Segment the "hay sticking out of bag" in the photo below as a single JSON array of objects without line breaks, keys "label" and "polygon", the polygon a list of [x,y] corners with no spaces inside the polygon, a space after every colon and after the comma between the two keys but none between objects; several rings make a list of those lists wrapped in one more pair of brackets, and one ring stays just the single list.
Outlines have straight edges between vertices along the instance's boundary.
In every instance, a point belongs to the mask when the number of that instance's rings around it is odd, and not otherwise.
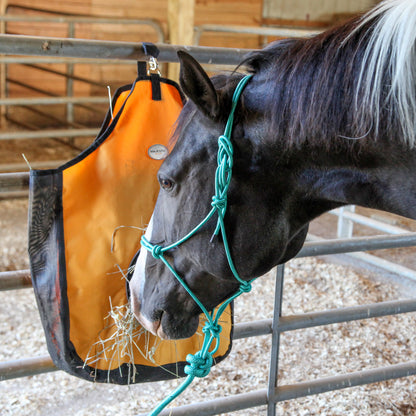
[{"label": "hay sticking out of bag", "polygon": [[[104,360],[108,363],[108,369],[107,382],[111,382],[110,375],[114,363],[117,363],[121,377],[123,376],[121,364],[127,362],[129,383],[135,383],[135,378],[137,374],[137,370],[135,364],[135,357],[138,353],[147,360],[152,363],[159,366],[154,359],[155,352],[163,340],[157,337],[150,337],[150,333],[142,327],[135,317],[129,302],[122,305],[114,305],[110,296],[109,303],[110,308],[108,313],[104,318],[106,324],[98,336],[98,340],[91,346],[84,363],[84,367],[89,366],[95,368],[99,361]],[[120,275],[120,279],[128,281],[128,276],[134,272],[135,265],[130,266],[127,270],[123,270],[117,263],[115,266],[118,270],[115,274]],[[96,376],[97,368],[93,375]],[[170,373],[170,370],[164,369]]]},{"label": "hay sticking out of bag", "polygon": [[[137,372],[134,360],[135,355],[137,352],[149,361],[154,362],[153,357],[157,345],[150,346],[148,332],[139,324],[134,315],[129,302],[122,305],[114,305],[110,296],[109,303],[110,308],[108,313],[104,318],[106,325],[98,336],[98,340],[91,347],[85,360],[84,366],[96,367],[96,365],[99,361],[104,360],[108,363],[108,370],[107,381],[110,382],[110,373],[114,363],[117,363],[121,377],[123,376],[122,371],[121,364],[127,362],[128,374],[128,381],[134,383]],[[117,268],[122,280],[128,280],[126,274],[118,264],[115,264]],[[146,337],[143,344],[141,341],[140,345],[144,344],[144,351],[139,345],[139,341],[142,336]],[[134,269],[134,265],[127,268],[127,274],[133,273]]]},{"label": "hay sticking out of bag", "polygon": [[102,332],[110,335],[104,338],[99,334],[98,339],[91,347],[84,364],[93,367],[95,363],[101,360],[106,360],[108,363],[108,377],[107,381],[110,382],[110,371],[116,361],[118,364],[121,377],[122,375],[121,364],[127,360],[128,374],[128,380],[134,383],[137,372],[134,363],[134,356],[137,351],[146,358],[151,360],[152,356],[152,346],[150,349],[147,341],[145,344],[146,351],[142,351],[138,344],[140,337],[145,336],[146,331],[138,322],[134,316],[129,303],[119,306],[113,306],[110,297],[110,310],[108,314],[105,318],[107,324]]}]

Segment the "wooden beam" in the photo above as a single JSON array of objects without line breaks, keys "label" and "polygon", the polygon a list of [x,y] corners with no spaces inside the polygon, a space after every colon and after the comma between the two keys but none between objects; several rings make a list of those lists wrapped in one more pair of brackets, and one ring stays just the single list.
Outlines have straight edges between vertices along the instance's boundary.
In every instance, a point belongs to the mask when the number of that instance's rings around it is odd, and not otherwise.
[{"label": "wooden beam", "polygon": [[[195,4],[195,0],[168,0],[168,34],[170,43],[174,45],[192,45],[194,36],[194,26]],[[177,81],[179,74],[179,68],[178,64],[170,64],[168,68],[168,77]]]},{"label": "wooden beam", "polygon": [[[0,65],[0,99],[6,98],[6,66],[3,62]],[[0,127],[5,126],[6,122],[5,115],[6,117],[6,106],[2,105],[0,107]],[[0,0],[0,12],[3,17],[6,13],[8,0]],[[0,24],[0,34],[5,34],[6,30],[6,22],[2,21]]]}]

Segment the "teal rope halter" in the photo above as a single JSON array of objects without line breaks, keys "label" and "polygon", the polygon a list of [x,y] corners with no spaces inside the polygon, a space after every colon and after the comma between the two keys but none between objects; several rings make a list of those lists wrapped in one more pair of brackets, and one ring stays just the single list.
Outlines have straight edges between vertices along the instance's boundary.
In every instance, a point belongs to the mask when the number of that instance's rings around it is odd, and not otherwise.
[{"label": "teal rope halter", "polygon": [[[241,79],[233,94],[232,105],[225,129],[224,134],[219,137],[218,142],[219,146],[217,160],[217,167],[215,175],[215,194],[212,199],[212,208],[206,217],[191,231],[177,242],[165,247],[152,244],[143,236],[141,240],[141,246],[151,252],[154,258],[162,261],[201,309],[206,317],[207,321],[203,329],[204,337],[202,348],[194,355],[188,354],[186,358],[189,365],[185,366],[184,370],[187,375],[185,381],[151,412],[150,416],[156,416],[189,386],[195,377],[204,377],[209,374],[213,361],[213,356],[220,346],[220,335],[222,328],[218,322],[220,317],[228,305],[238,296],[251,290],[251,281],[245,281],[240,278],[232,260],[224,225],[224,218],[227,207],[227,194],[232,175],[233,159],[233,149],[231,138],[235,111],[238,101],[243,90],[252,75],[248,75]],[[231,270],[234,276],[240,284],[239,290],[222,304],[216,311],[209,312],[165,258],[163,253],[178,246],[193,236],[208,222],[215,213],[219,214],[214,236],[221,230],[225,252]],[[215,340],[214,348],[210,349]]]}]

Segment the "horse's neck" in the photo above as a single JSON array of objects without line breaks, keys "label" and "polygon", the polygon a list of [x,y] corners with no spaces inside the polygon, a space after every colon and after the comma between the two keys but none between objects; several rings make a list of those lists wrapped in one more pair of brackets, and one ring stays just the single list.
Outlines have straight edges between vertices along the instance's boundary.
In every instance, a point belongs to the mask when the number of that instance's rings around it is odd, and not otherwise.
[{"label": "horse's neck", "polygon": [[398,146],[389,145],[384,148],[381,143],[373,142],[372,150],[356,145],[357,151],[348,155],[338,152],[333,154],[323,151],[318,162],[313,160],[313,155],[309,156],[299,176],[298,185],[307,195],[306,199],[317,202],[317,211],[321,207],[324,212],[328,208],[348,204],[354,204],[386,211],[416,219],[416,150]]}]

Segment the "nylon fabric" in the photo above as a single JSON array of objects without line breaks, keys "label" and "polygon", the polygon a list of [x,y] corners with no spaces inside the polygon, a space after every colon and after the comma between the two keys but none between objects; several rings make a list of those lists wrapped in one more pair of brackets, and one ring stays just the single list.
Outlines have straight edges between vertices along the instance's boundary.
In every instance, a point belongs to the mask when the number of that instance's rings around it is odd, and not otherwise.
[{"label": "nylon fabric", "polygon": [[[156,144],[168,147],[173,126],[182,108],[182,97],[175,83],[160,78],[160,100],[153,99],[151,76],[137,79],[135,83],[117,90],[112,104],[113,117],[108,113],[100,133],[91,146],[74,159],[57,169],[44,171],[30,171],[29,249],[33,282],[50,354],[56,366],[72,374],[91,381],[108,381],[120,384],[167,379],[185,375],[186,356],[199,350],[204,342],[198,333],[189,339],[176,341],[162,340],[147,332],[134,342],[140,349],[134,348],[133,361],[136,367],[135,376],[131,377],[131,356],[122,352],[111,356],[117,347],[113,342],[115,327],[106,321],[112,307],[120,307],[127,304],[126,283],[119,269],[126,271],[140,246],[140,239],[150,219],[159,190],[156,174],[162,162],[149,157],[149,148]],[[232,308],[229,307],[226,319],[226,330],[222,335],[223,342],[214,358],[217,363],[226,356],[231,348]],[[108,348],[109,354],[102,354],[103,347]],[[92,362],[88,357],[97,357]]]}]

